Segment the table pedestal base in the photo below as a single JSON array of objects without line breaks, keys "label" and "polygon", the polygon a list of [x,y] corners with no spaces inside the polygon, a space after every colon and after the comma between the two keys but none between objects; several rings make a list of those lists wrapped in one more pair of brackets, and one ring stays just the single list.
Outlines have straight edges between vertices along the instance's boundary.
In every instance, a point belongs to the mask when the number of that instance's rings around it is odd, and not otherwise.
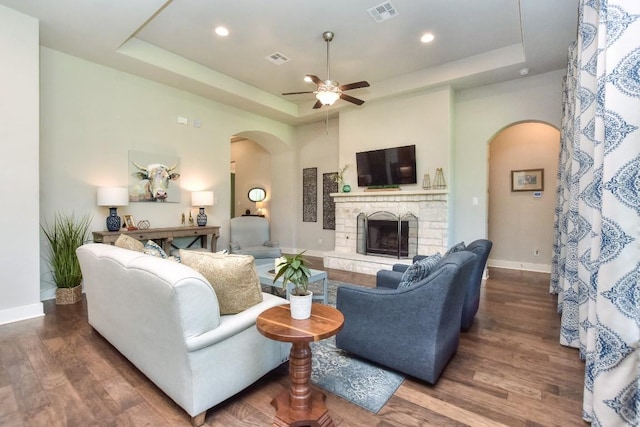
[{"label": "table pedestal base", "polygon": [[273,423],[273,427],[333,427],[334,424],[328,413],[326,406],[324,402],[326,396],[322,393],[316,392],[312,392],[310,409],[306,411],[296,411],[290,408],[289,401],[289,391],[283,391],[277,397],[272,400],[271,404],[276,410],[276,416]]}]

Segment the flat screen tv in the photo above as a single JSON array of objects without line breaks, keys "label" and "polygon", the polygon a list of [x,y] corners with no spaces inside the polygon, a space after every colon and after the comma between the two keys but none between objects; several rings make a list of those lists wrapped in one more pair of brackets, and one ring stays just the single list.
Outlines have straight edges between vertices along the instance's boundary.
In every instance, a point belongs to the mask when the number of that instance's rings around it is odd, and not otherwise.
[{"label": "flat screen tv", "polygon": [[413,184],[417,183],[416,163],[415,152],[415,145],[404,146],[356,153],[356,157],[358,181],[358,186],[362,187],[392,185],[409,184]]}]

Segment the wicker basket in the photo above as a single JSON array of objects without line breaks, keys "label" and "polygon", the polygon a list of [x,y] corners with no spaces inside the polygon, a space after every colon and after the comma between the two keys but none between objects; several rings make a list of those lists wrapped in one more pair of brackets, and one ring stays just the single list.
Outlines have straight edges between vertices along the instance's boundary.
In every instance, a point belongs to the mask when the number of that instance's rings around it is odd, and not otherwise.
[{"label": "wicker basket", "polygon": [[81,300],[82,296],[82,287],[83,286],[79,285],[72,288],[56,288],[56,304],[60,305],[73,304]]}]

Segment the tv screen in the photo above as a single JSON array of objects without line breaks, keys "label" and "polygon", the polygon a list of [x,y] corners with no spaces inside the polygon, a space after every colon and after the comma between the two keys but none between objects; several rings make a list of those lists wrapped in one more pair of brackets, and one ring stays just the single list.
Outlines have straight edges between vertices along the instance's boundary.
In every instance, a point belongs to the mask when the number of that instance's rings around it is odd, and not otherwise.
[{"label": "tv screen", "polygon": [[415,145],[404,146],[356,153],[356,157],[358,180],[358,186],[362,187],[388,185],[413,184],[417,183],[417,179],[415,153]]}]

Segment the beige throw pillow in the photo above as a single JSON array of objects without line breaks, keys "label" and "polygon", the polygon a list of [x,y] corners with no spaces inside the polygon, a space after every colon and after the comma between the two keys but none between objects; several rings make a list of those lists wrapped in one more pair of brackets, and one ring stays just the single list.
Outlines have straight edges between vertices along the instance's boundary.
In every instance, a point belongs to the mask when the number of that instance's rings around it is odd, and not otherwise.
[{"label": "beige throw pillow", "polygon": [[137,240],[125,234],[121,234],[115,242],[114,245],[118,247],[139,252],[144,252],[144,244]]},{"label": "beige throw pillow", "polygon": [[244,255],[222,254],[184,250],[180,250],[180,256],[182,263],[201,273],[209,282],[215,291],[218,301],[221,315],[239,313],[263,301],[259,279],[254,267],[254,257]]}]

